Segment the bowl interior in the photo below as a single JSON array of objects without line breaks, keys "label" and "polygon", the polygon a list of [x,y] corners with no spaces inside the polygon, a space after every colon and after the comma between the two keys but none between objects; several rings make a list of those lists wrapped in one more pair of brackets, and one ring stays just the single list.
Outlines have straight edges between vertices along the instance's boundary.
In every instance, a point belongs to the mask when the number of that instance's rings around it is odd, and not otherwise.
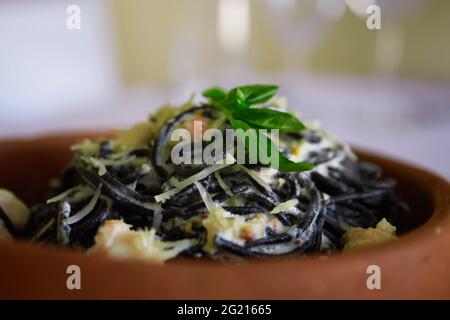
[{"label": "bowl interior", "polygon": [[[8,189],[14,192],[30,206],[42,201],[45,201],[50,179],[58,177],[66,165],[70,163],[72,156],[71,145],[89,137],[102,137],[100,133],[63,135],[30,140],[21,140],[0,142],[0,187]],[[397,195],[407,203],[412,210],[414,226],[417,226],[427,221],[434,211],[433,200],[423,185],[417,183],[414,178],[413,168],[406,168],[394,162],[389,161],[382,157],[363,151],[357,151],[358,156],[363,160],[375,163],[382,167],[384,176],[397,180]],[[104,134],[105,137],[111,134]]]}]

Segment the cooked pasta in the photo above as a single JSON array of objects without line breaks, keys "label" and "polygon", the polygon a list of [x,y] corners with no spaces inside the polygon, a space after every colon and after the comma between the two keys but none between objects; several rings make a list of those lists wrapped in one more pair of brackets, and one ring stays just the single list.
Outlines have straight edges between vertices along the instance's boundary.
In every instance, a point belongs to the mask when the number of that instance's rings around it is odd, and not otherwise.
[{"label": "cooked pasta", "polygon": [[[170,138],[175,129],[182,128],[190,131],[194,120],[201,121],[204,127],[225,130],[232,127],[221,111],[207,103],[194,105],[189,103],[179,108],[165,107],[151,117],[149,121],[119,134],[116,139],[89,140],[73,147],[75,157],[51,192],[50,199],[46,204],[33,207],[23,236],[37,241],[84,249],[90,248],[108,250],[118,256],[130,256],[130,252],[161,261],[181,255],[225,259],[241,256],[279,256],[339,250],[343,248],[342,235],[352,227],[373,228],[384,217],[402,233],[410,228],[410,215],[407,206],[394,195],[394,180],[382,178],[381,169],[375,165],[359,161],[347,145],[338,141],[314,124],[306,124],[306,128],[297,132],[281,133],[278,148],[283,155],[294,161],[308,161],[314,164],[314,170],[285,172],[260,164],[238,164],[229,143],[221,154],[215,154],[217,164],[174,164],[169,157],[175,145]],[[259,107],[281,110],[275,100],[271,100]],[[201,140],[203,148],[214,142]],[[232,161],[224,164],[218,161],[228,157]]]}]

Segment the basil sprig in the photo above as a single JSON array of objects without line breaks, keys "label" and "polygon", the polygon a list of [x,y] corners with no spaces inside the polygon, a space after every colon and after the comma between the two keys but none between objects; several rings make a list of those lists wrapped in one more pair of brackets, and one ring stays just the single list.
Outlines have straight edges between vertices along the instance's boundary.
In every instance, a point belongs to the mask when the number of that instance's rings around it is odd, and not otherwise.
[{"label": "basil sprig", "polygon": [[[314,166],[308,162],[294,162],[290,160],[281,153],[270,138],[257,129],[278,129],[281,133],[297,132],[302,130],[306,127],[293,115],[288,113],[266,108],[251,108],[252,105],[258,104],[262,104],[270,100],[278,92],[278,86],[274,85],[255,84],[233,88],[228,93],[222,89],[217,87],[209,88],[203,92],[203,96],[209,99],[212,106],[224,112],[225,115],[234,129],[241,129],[245,131],[251,129],[255,129],[258,141],[263,137],[267,142],[267,146],[262,145],[258,142],[257,155],[250,154],[250,157],[258,157],[261,146],[268,149],[263,152],[276,152],[278,159],[278,170],[286,172],[311,170]],[[247,142],[243,141],[244,146],[251,152]],[[270,164],[274,167],[274,162]]]}]

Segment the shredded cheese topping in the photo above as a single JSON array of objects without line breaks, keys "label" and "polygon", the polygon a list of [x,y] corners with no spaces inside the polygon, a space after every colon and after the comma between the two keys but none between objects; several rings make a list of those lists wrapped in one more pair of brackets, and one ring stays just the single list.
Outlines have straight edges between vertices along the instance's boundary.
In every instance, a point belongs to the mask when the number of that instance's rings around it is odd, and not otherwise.
[{"label": "shredded cheese topping", "polygon": [[189,248],[195,244],[194,240],[185,239],[185,240],[167,242],[160,240],[156,234],[156,230],[152,229],[147,231],[142,230],[136,231],[131,230],[131,225],[127,224],[121,220],[107,220],[99,229],[95,239],[96,244],[93,250],[106,252],[110,256],[117,258],[139,258],[158,263],[160,263],[175,257],[183,251]]}]

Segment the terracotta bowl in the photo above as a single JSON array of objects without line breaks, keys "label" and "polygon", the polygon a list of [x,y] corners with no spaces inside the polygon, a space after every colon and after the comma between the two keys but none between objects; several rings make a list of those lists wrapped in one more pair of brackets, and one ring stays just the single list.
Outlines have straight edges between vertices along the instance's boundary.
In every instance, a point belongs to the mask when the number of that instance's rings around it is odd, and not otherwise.
[{"label": "terracotta bowl", "polygon": [[[183,260],[172,262],[162,266],[135,260],[117,261],[101,256],[92,256],[60,248],[48,247],[21,241],[0,241],[0,299],[24,298],[93,299],[303,299],[354,298],[358,299],[399,298],[450,298],[450,186],[446,181],[433,174],[409,165],[364,152],[359,152],[360,157],[381,165],[386,176],[394,177],[398,182],[398,193],[411,206],[417,227],[396,241],[361,251],[325,256],[312,256],[259,261],[251,260],[237,264],[223,264],[211,261]],[[29,140],[0,141],[0,186],[10,189],[31,204],[41,200],[46,191],[49,179],[58,175],[72,157],[68,146],[90,134],[47,137]],[[67,290],[67,267],[74,264],[81,268],[81,290]],[[380,267],[381,289],[369,290],[367,286],[367,268],[372,264]]]}]

